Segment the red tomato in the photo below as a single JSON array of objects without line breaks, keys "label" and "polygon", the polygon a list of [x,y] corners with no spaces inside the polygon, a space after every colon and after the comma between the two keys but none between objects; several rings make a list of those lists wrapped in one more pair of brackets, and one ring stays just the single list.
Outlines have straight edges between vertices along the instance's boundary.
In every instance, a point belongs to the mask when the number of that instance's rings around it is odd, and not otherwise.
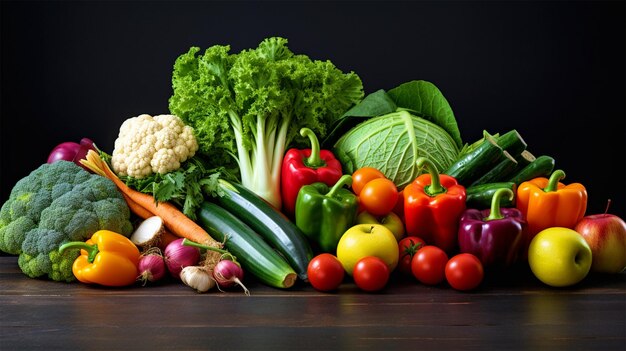
[{"label": "red tomato", "polygon": [[423,239],[415,236],[409,236],[404,238],[399,241],[399,260],[397,268],[402,273],[410,275],[412,274],[411,262],[413,257],[420,248],[426,245]]},{"label": "red tomato", "polygon": [[483,265],[477,257],[468,253],[461,253],[451,258],[446,265],[445,270],[445,275],[448,282],[454,289],[465,291],[474,289],[479,286],[483,279],[484,275]]},{"label": "red tomato", "polygon": [[362,167],[353,172],[352,177],[352,189],[355,194],[359,195],[363,187],[370,181],[374,179],[381,178],[385,178],[385,176],[382,172],[375,168],[371,167]]},{"label": "red tomato", "polygon": [[353,277],[356,285],[362,290],[371,292],[383,289],[386,285],[390,276],[390,272],[386,263],[380,258],[373,256],[367,256],[357,262],[353,271]]},{"label": "red tomato", "polygon": [[322,253],[312,259],[309,263],[307,269],[307,273],[309,281],[314,288],[321,291],[328,291],[335,290],[339,287],[343,280],[345,275],[345,270],[337,257],[329,253]]},{"label": "red tomato", "polygon": [[444,250],[432,245],[426,245],[417,251],[411,262],[411,270],[414,277],[423,284],[432,285],[438,284],[444,281],[446,264],[448,261],[448,257]]},{"label": "red tomato", "polygon": [[362,204],[366,211],[376,216],[384,216],[393,210],[396,206],[399,195],[396,185],[390,180],[386,178],[378,178],[370,181],[362,188],[359,197]]}]

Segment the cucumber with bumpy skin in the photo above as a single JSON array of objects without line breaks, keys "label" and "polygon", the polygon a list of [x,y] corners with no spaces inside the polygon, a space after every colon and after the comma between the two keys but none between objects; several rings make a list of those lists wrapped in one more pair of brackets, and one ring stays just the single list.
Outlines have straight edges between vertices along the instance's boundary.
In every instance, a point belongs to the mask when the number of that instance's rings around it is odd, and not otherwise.
[{"label": "cucumber with bumpy skin", "polygon": [[519,133],[514,129],[500,136],[495,136],[497,143],[501,148],[509,153],[512,157],[516,157],[526,149],[527,145]]},{"label": "cucumber with bumpy skin", "polygon": [[225,209],[214,203],[206,201],[201,204],[197,214],[198,224],[217,240],[223,242],[226,249],[234,255],[245,271],[251,274],[264,284],[278,288],[292,288],[298,276],[290,265],[258,234],[237,217]]},{"label": "cucumber with bumpy skin", "polygon": [[[511,190],[515,195],[517,186],[514,182],[496,182],[494,183],[489,183],[473,186],[466,188],[466,204],[467,208],[484,209],[490,208],[493,196],[498,189],[506,188]],[[515,197],[511,199],[507,197],[502,197],[500,205],[503,207],[511,207],[515,205]]]},{"label": "cucumber with bumpy skin", "polygon": [[494,137],[483,131],[484,139],[478,146],[468,153],[462,156],[445,171],[442,173],[454,177],[461,185],[468,186],[478,179],[499,162],[503,154],[503,150],[497,143]]},{"label": "cucumber with bumpy skin", "polygon": [[537,177],[546,176],[550,175],[555,165],[555,159],[547,155],[543,155],[538,157],[533,161],[514,175],[514,176],[508,180],[519,185],[523,182]]},{"label": "cucumber with bumpy skin", "polygon": [[299,228],[283,214],[250,190],[239,184],[230,182],[220,179],[218,184],[225,195],[216,197],[214,201],[224,208],[237,216],[267,241],[270,245],[280,252],[303,281],[308,281],[307,272],[308,265],[313,256],[313,251],[308,240]]},{"label": "cucumber with bumpy skin", "polygon": [[503,160],[482,176],[471,184],[471,186],[474,186],[482,184],[497,182],[510,177],[515,170],[518,163],[507,151],[503,151]]}]

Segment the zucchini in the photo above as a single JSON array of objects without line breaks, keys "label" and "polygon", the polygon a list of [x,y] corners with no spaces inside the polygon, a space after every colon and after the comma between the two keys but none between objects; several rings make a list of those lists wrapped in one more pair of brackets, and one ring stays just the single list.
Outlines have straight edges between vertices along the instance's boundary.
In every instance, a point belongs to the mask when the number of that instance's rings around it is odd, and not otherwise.
[{"label": "zucchini", "polygon": [[485,131],[483,131],[484,139],[479,146],[474,149],[470,152],[462,156],[456,161],[443,173],[453,177],[461,184],[467,186],[471,184],[494,166],[499,161],[503,151],[494,138]]},{"label": "zucchini", "polygon": [[274,248],[280,252],[302,280],[307,281],[307,267],[314,254],[308,240],[299,228],[284,215],[252,191],[239,184],[219,179],[219,186],[225,195],[216,197],[214,201],[227,210],[234,214],[261,236]]},{"label": "zucchini", "polygon": [[509,179],[510,182],[514,182],[518,185],[525,181],[530,180],[537,177],[546,176],[546,177],[551,173],[554,168],[555,164],[555,159],[549,156],[543,155],[538,157],[533,161],[526,166]]},{"label": "zucchini", "polygon": [[497,182],[510,177],[516,169],[518,163],[507,151],[503,151],[504,159],[490,170],[487,172],[477,180],[472,183],[471,186],[474,186],[482,184]]},{"label": "zucchini", "polygon": [[[507,188],[511,190],[516,194],[517,184],[513,182],[496,182],[494,183],[489,183],[473,186],[466,188],[466,204],[467,208],[484,209],[490,208],[493,195],[498,189]],[[515,196],[512,200],[504,196],[500,203],[502,207],[513,207],[515,204]]]},{"label": "zucchini", "polygon": [[217,240],[222,241],[229,252],[234,255],[245,271],[250,273],[263,283],[276,288],[289,288],[293,286],[297,278],[297,274],[281,256],[263,240],[263,238],[237,217],[225,209],[214,203],[206,201],[201,204],[197,214],[198,224]]}]

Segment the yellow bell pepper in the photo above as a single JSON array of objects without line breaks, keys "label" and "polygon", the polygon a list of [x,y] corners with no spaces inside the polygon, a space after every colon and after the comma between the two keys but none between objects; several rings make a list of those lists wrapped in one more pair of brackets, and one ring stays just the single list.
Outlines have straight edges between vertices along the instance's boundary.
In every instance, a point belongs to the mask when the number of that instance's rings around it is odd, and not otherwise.
[{"label": "yellow bell pepper", "polygon": [[67,249],[77,248],[81,249],[81,254],[74,262],[72,268],[73,273],[80,282],[87,283],[93,283],[105,286],[125,286],[133,284],[137,280],[138,274],[138,265],[140,257],[140,253],[136,245],[128,238],[120,234],[106,230],[100,230],[93,234],[91,238],[85,242],[70,242],[62,245],[59,249],[61,252]]},{"label": "yellow bell pepper", "polygon": [[562,170],[556,170],[551,174],[550,178],[540,177],[521,183],[517,190],[516,206],[522,213],[528,224],[528,229],[526,233],[525,242],[527,249],[535,235],[544,229],[552,227],[564,227],[572,229],[584,215],[587,207],[587,193],[585,187],[579,183],[565,184],[558,182],[566,176]]}]

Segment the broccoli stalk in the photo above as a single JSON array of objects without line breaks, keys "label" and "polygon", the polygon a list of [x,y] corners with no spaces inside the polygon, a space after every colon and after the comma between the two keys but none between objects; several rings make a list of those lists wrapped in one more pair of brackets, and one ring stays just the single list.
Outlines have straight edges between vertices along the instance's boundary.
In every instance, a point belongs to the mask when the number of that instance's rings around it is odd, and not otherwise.
[{"label": "broccoli stalk", "polygon": [[325,135],[331,124],[364,96],[361,79],[353,72],[344,74],[329,61],[314,61],[304,55],[296,55],[288,49],[286,39],[275,37],[263,40],[256,49],[244,50],[237,54],[231,54],[229,46],[216,45],[208,48],[203,55],[197,55],[200,49],[194,46],[186,53],[178,57],[175,63],[172,81],[174,93],[169,102],[170,111],[180,117],[187,124],[193,127],[199,146],[199,153],[205,155],[211,167],[216,168],[223,166],[238,173],[241,183],[280,209],[281,205],[280,178],[282,158],[288,146],[304,145],[306,141],[297,134],[302,127],[308,127],[321,136]]}]

